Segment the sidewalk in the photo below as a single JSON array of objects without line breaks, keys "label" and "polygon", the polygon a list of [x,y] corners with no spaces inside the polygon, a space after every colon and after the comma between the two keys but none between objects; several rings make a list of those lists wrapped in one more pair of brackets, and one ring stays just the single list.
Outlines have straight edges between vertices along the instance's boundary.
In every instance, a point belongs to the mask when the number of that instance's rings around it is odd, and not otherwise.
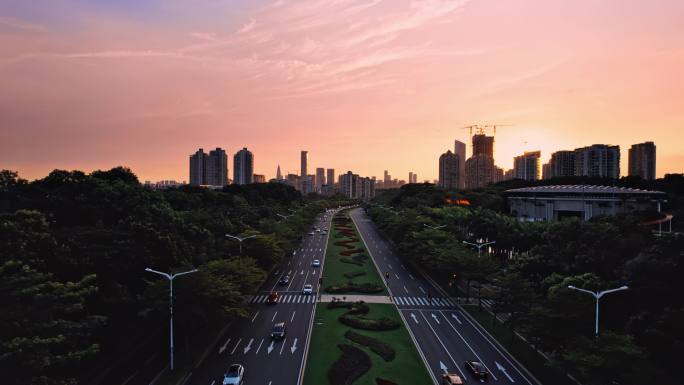
[{"label": "sidewalk", "polygon": [[393,302],[389,296],[358,295],[347,295],[343,294],[339,295],[329,295],[321,295],[319,302],[332,302],[333,298],[339,299],[348,302],[355,302],[362,301],[366,303],[377,303],[392,304]]}]

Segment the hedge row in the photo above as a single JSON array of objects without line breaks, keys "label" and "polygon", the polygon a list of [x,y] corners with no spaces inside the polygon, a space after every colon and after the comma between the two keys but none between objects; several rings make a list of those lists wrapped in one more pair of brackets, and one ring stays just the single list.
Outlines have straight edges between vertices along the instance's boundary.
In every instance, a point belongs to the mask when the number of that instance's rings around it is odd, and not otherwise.
[{"label": "hedge row", "polygon": [[372,351],[380,356],[387,362],[394,360],[396,355],[396,351],[389,345],[377,339],[357,333],[351,330],[349,330],[343,335],[348,339],[358,344],[368,347]]},{"label": "hedge row", "polygon": [[344,314],[338,317],[338,321],[347,326],[358,329],[376,331],[381,331],[394,330],[400,327],[400,323],[395,320],[385,317],[377,319],[371,319],[360,316],[357,316],[348,314]]},{"label": "hedge row", "polygon": [[338,359],[330,368],[328,372],[328,377],[330,385],[350,385],[370,369],[372,364],[370,356],[360,349],[351,345],[343,344],[339,344],[338,348],[343,351],[341,355]]},{"label": "hedge row", "polygon": [[352,279],[356,277],[362,276],[368,274],[364,271],[357,271],[353,272],[344,273],[343,276],[349,279]]},{"label": "hedge row", "polygon": [[348,283],[327,286],[325,289],[326,292],[335,294],[346,293],[354,292],[367,294],[378,293],[383,291],[382,287],[376,284],[372,283],[362,283],[346,282]]},{"label": "hedge row", "polygon": [[340,262],[357,265],[358,266],[363,266],[364,262],[360,262],[356,260],[349,258],[340,258]]}]

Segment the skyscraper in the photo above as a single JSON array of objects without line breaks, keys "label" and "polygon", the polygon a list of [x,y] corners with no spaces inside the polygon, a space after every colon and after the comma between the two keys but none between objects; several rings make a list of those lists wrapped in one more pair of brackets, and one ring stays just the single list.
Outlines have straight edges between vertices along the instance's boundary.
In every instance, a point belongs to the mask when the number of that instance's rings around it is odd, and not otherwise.
[{"label": "skyscraper", "polygon": [[265,175],[261,174],[254,174],[253,177],[253,183],[266,183],[266,180]]},{"label": "skyscraper", "polygon": [[279,164],[277,167],[276,176],[276,180],[281,180],[283,179],[281,171]]},{"label": "skyscraper", "polygon": [[239,151],[234,155],[234,177],[233,183],[242,185],[247,184],[253,183],[253,156],[251,152],[245,147]]},{"label": "skyscraper", "polygon": [[459,162],[459,168],[458,172],[459,178],[459,182],[458,189],[465,189],[465,170],[466,150],[466,144],[455,139],[454,144],[454,154],[458,156]]},{"label": "skyscraper", "polygon": [[308,176],[307,171],[308,155],[308,151],[301,151],[300,158],[301,156],[301,168],[300,177],[305,178]]},{"label": "skyscraper", "polygon": [[591,146],[575,149],[575,176],[582,176],[597,177],[617,179],[620,175],[620,151],[619,146],[615,146],[600,144],[595,144]]},{"label": "skyscraper", "polygon": [[413,173],[413,179],[411,183],[418,183],[417,180],[418,180],[417,175],[417,173]]},{"label": "skyscraper", "polygon": [[575,151],[557,151],[552,154],[549,163],[549,167],[547,179],[561,177],[567,177],[575,175]]},{"label": "skyscraper", "polygon": [[523,180],[534,181],[540,179],[540,159],[541,155],[540,151],[535,151],[531,152],[526,152],[522,155],[518,156],[514,158],[514,178]]},{"label": "skyscraper", "polygon": [[473,156],[483,154],[493,158],[494,144],[494,136],[487,136],[483,134],[477,134],[472,136]]},{"label": "skyscraper", "polygon": [[196,153],[190,156],[190,184],[195,185],[201,185],[224,186],[228,184],[228,177],[227,156],[224,150],[217,148],[207,154],[203,152],[203,149],[199,149]]},{"label": "skyscraper", "polygon": [[408,181],[409,185],[411,183],[413,183],[413,172],[409,172]]},{"label": "skyscraper", "polygon": [[461,161],[459,156],[449,150],[440,156],[439,161],[439,187],[449,190],[455,190],[460,188],[460,165]]},{"label": "skyscraper", "polygon": [[384,170],[384,175],[383,182],[386,187],[390,184],[391,180],[391,177],[389,173],[388,174],[388,170]]},{"label": "skyscraper", "polygon": [[320,193],[322,186],[327,183],[325,183],[325,170],[326,169],[318,167],[320,168],[316,168],[316,180],[315,178],[316,186],[316,191]]},{"label": "skyscraper", "polygon": [[206,178],[205,166],[206,164],[206,154],[201,147],[195,154],[190,155],[190,170],[189,183],[192,185],[203,185]]},{"label": "skyscraper", "polygon": [[629,176],[639,176],[643,179],[648,180],[652,180],[656,178],[656,147],[653,142],[646,142],[632,145],[628,153],[629,168],[628,173]]},{"label": "skyscraper", "polygon": [[328,168],[327,171],[326,184],[329,185],[334,185],[335,181],[335,170],[332,168]]}]

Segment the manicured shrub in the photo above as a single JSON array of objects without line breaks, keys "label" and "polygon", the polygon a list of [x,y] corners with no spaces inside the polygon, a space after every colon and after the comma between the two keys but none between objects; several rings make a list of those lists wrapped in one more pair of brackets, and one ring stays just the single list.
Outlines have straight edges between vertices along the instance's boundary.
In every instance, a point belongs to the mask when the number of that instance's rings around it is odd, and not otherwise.
[{"label": "manicured shrub", "polygon": [[366,318],[362,316],[357,316],[348,314],[344,314],[338,317],[338,321],[347,326],[354,328],[363,330],[380,331],[394,330],[400,327],[400,323],[395,320],[384,317],[377,319]]},{"label": "manicured shrub", "polygon": [[360,345],[368,347],[372,351],[377,354],[381,357],[387,362],[394,360],[396,352],[390,345],[383,342],[378,339],[360,334],[355,332],[349,329],[344,336],[348,339]]},{"label": "manicured shrub", "polygon": [[355,272],[350,272],[342,274],[346,277],[346,278],[351,279],[368,274],[364,271],[353,271]]},{"label": "manicured shrub", "polygon": [[363,261],[359,261],[349,258],[340,258],[340,262],[345,263],[351,264],[359,266],[363,266],[364,262]]},{"label": "manicured shrub", "polygon": [[376,380],[375,380],[377,385],[399,385],[394,382],[384,379],[380,378],[376,378]]},{"label": "manicured shrub", "polygon": [[354,346],[345,344],[339,344],[338,347],[342,352],[341,356],[333,364],[328,371],[328,380],[331,385],[351,385],[357,379],[367,372],[371,368],[372,364],[370,356],[360,349]]},{"label": "manicured shrub", "polygon": [[346,282],[348,283],[327,286],[325,289],[326,292],[336,294],[348,293],[357,292],[355,293],[371,294],[378,293],[383,291],[382,287],[376,284],[370,283],[360,283]]}]

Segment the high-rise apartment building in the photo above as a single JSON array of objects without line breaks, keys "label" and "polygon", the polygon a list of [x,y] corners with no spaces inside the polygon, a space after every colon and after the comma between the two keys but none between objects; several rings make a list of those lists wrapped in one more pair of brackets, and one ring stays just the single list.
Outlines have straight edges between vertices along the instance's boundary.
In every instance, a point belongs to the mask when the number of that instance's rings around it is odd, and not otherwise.
[{"label": "high-rise apartment building", "polygon": [[411,183],[413,183],[413,172],[409,172],[408,181],[409,185]]},{"label": "high-rise apartment building", "polygon": [[494,148],[494,136],[487,136],[483,134],[477,134],[472,137],[473,154],[472,152],[472,156],[483,154],[493,158]]},{"label": "high-rise apartment building", "polygon": [[460,189],[461,184],[460,181],[461,177],[460,170],[462,161],[458,155],[449,150],[440,156],[439,161],[439,178],[438,183],[439,187],[449,190],[453,190]]},{"label": "high-rise apartment building", "polygon": [[325,171],[327,172],[326,180],[326,184],[329,185],[334,185],[335,181],[335,171],[333,168],[329,168]]},{"label": "high-rise apartment building", "polygon": [[346,173],[340,175],[340,190],[341,194],[349,198],[356,199],[372,199],[375,195],[375,179],[365,177],[361,177],[357,174],[353,174],[350,170]]},{"label": "high-rise apartment building", "polygon": [[[550,162],[542,165],[542,179],[546,180],[547,179],[552,179],[551,164]],[[506,176],[505,175],[504,179],[507,180]]]},{"label": "high-rise apartment building", "polygon": [[197,185],[224,186],[228,184],[228,177],[227,156],[224,150],[217,148],[209,152],[209,154],[204,153],[203,149],[199,149],[196,153],[190,156],[190,185]]},{"label": "high-rise apartment building", "polygon": [[301,169],[300,171],[300,175],[302,178],[306,178],[308,174],[307,173],[308,153],[308,151],[301,151],[300,158],[300,165]]},{"label": "high-rise apartment building", "polygon": [[459,162],[459,168],[458,172],[459,178],[459,182],[458,189],[465,189],[465,170],[466,150],[466,144],[460,141],[456,140],[454,142],[454,154],[458,156]]},{"label": "high-rise apartment building", "polygon": [[548,175],[545,179],[555,178],[560,177],[569,177],[575,175],[575,151],[557,151],[552,154],[549,162],[549,166]]},{"label": "high-rise apartment building", "polygon": [[234,155],[234,174],[233,183],[242,185],[247,184],[253,183],[253,155],[247,148],[243,148]]},{"label": "high-rise apartment building", "polygon": [[389,173],[388,174],[388,170],[384,170],[384,175],[383,182],[386,186],[390,184],[391,182],[391,177]]},{"label": "high-rise apartment building", "polygon": [[575,169],[574,176],[580,176],[597,177],[617,179],[620,175],[620,151],[619,146],[606,145],[602,144],[595,144],[591,146],[575,149]]},{"label": "high-rise apartment building", "polygon": [[265,175],[261,174],[254,174],[253,177],[253,183],[266,183],[266,180]]},{"label": "high-rise apartment building", "polygon": [[540,163],[541,151],[533,151],[531,152],[526,152],[522,155],[518,156],[514,158],[514,178],[523,180],[534,181],[540,179]]},{"label": "high-rise apartment building", "polygon": [[316,186],[316,191],[320,193],[322,186],[327,183],[325,183],[325,169],[323,168],[316,168],[316,176],[315,180]]},{"label": "high-rise apartment building", "polygon": [[656,145],[651,141],[632,145],[628,153],[628,161],[629,165],[628,176],[639,176],[643,179],[648,180],[652,180],[656,178]]}]

